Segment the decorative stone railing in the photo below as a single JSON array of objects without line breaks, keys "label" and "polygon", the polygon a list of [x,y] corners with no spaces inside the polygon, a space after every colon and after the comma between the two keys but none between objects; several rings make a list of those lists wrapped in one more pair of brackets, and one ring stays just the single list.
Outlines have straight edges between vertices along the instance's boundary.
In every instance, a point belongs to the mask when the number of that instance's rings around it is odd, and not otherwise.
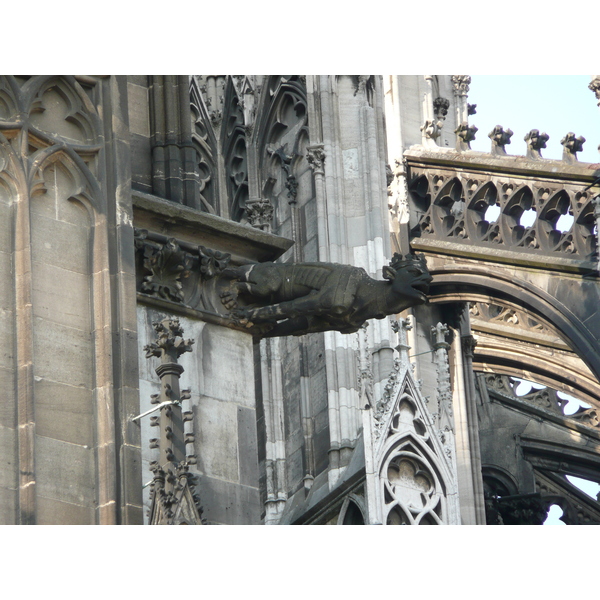
[{"label": "decorative stone railing", "polygon": [[526,253],[530,255],[553,255],[581,261],[595,261],[598,249],[594,191],[588,188],[600,165],[573,165],[560,161],[529,160],[525,157],[502,157],[480,153],[468,155],[458,152],[435,153],[424,150],[411,150],[406,153],[408,168],[408,186],[411,204],[410,238],[432,239]]}]

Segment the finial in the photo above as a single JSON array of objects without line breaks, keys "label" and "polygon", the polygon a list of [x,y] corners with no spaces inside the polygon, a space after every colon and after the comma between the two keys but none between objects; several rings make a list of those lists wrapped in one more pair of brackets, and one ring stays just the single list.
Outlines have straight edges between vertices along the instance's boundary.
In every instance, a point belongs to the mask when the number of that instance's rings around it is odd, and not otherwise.
[{"label": "finial", "polygon": [[542,133],[537,129],[532,129],[524,138],[527,144],[527,150],[526,157],[532,159],[541,159],[543,158],[540,151],[542,148],[546,148],[546,143],[550,137],[546,133]]},{"label": "finial", "polygon": [[583,136],[575,137],[574,132],[570,132],[560,141],[564,148],[562,160],[571,164],[577,162],[577,152],[581,152],[583,149],[583,145],[586,140]]},{"label": "finial", "polygon": [[505,131],[502,126],[498,125],[487,135],[492,141],[491,153],[494,155],[506,155],[505,145],[506,145],[511,143],[510,139],[513,134],[512,130],[508,129]]}]

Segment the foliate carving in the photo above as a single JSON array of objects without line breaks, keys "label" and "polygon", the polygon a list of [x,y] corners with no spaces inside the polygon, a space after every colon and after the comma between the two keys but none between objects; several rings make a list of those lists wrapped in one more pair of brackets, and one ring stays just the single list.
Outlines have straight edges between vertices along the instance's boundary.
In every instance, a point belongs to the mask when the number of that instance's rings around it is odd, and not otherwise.
[{"label": "foliate carving", "polygon": [[198,247],[181,243],[172,238],[168,239],[155,233],[150,234],[147,230],[135,229],[136,267],[137,288],[139,292],[160,299],[187,305],[192,308],[219,313],[222,306],[216,291],[218,284],[218,277],[229,264],[231,258],[229,254],[224,253],[200,246]]},{"label": "foliate carving", "polygon": [[[255,324],[263,327],[269,336],[300,335],[311,332],[335,330],[345,333],[355,333],[367,319],[383,318],[424,302],[431,278],[424,257],[409,254],[404,257],[396,252],[390,264],[383,267],[383,276],[388,281],[377,281],[368,276],[364,269],[351,266],[331,263],[302,263],[294,264],[262,263],[229,269],[224,273],[230,280],[229,288],[221,294],[222,302],[232,313],[232,317],[241,324],[251,328]],[[252,307],[240,307],[237,300],[241,296],[253,303]]]},{"label": "foliate carving", "polygon": [[476,114],[477,112],[476,110],[477,104],[467,104],[467,112],[468,116],[471,116]]},{"label": "foliate carving", "polygon": [[563,152],[563,160],[569,163],[573,163],[577,162],[577,152],[581,152],[583,149],[583,145],[586,140],[583,136],[576,137],[573,132],[569,132],[561,141],[564,149]]},{"label": "foliate carving", "polygon": [[451,82],[452,80],[454,94],[458,96],[467,96],[469,90],[469,86],[471,82],[471,77],[468,75],[451,75]]},{"label": "foliate carving", "polygon": [[513,134],[512,130],[508,129],[505,131],[502,126],[498,125],[487,135],[492,141],[492,146],[491,151],[492,155],[506,155],[505,146],[511,143],[510,139]]},{"label": "foliate carving", "polygon": [[598,106],[600,106],[600,76],[596,75],[593,80],[592,80],[588,86],[589,89],[595,94],[596,98],[598,101]]},{"label": "foliate carving", "polygon": [[477,344],[477,341],[473,335],[469,335],[461,337],[461,344],[463,352],[465,356],[472,359],[474,356],[474,351]]},{"label": "foliate carving", "polygon": [[546,133],[542,133],[537,129],[532,129],[524,138],[527,144],[527,149],[526,156],[531,159],[539,159],[543,158],[541,154],[541,149],[546,148],[546,143],[549,139],[549,137]]},{"label": "foliate carving", "polygon": [[441,120],[438,121],[426,120],[424,125],[420,129],[423,133],[426,139],[430,139],[435,141],[441,134],[442,129],[443,125],[443,121]]},{"label": "foliate carving", "polygon": [[204,279],[210,279],[221,273],[229,264],[231,257],[229,254],[199,246],[198,249],[198,253],[200,261],[200,272]]},{"label": "foliate carving", "polygon": [[317,173],[324,174],[324,165],[326,156],[323,144],[311,146],[307,147],[307,155],[306,157],[309,164],[313,170],[316,175]]},{"label": "foliate carving", "polygon": [[374,409],[373,386],[373,374],[368,339],[368,323],[365,323],[359,330],[357,334],[358,338],[357,363],[358,371],[358,382],[359,396],[367,401],[367,405]]},{"label": "foliate carving", "polygon": [[174,238],[170,238],[162,247],[156,249],[156,251],[145,256],[144,267],[151,273],[143,278],[142,289],[145,293],[154,294],[159,297],[177,302],[183,302],[183,292],[182,279],[189,276],[191,264],[191,256],[181,249]]},{"label": "foliate carving", "polygon": [[462,122],[455,131],[459,139],[457,143],[457,149],[461,150],[465,150],[470,149],[470,142],[475,139],[475,135],[478,130],[478,128],[465,122]]},{"label": "foliate carving", "polygon": [[274,213],[274,207],[270,200],[266,199],[251,199],[246,203],[245,214],[248,223],[255,228],[265,231],[270,231]]},{"label": "foliate carving", "polygon": [[153,356],[163,359],[168,358],[174,361],[185,352],[191,352],[194,340],[190,339],[186,340],[183,339],[183,329],[180,324],[179,319],[174,318],[170,319],[166,319],[160,322],[153,323],[153,327],[157,335],[157,341],[149,344],[144,347],[147,359]]}]

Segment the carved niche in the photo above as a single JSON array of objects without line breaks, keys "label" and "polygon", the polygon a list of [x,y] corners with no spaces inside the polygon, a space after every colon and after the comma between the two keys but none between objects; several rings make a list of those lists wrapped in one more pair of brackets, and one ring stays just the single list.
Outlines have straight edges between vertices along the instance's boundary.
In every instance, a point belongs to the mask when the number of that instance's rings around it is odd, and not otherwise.
[{"label": "carved niche", "polygon": [[230,76],[225,89],[223,119],[221,127],[221,142],[226,174],[227,188],[227,193],[229,204],[229,218],[238,222],[242,221],[249,196],[248,171],[248,157],[245,122],[242,103],[232,79]]},{"label": "carved niche", "polygon": [[273,204],[279,225],[284,220],[289,211],[288,205],[297,204],[302,176],[310,169],[306,158],[308,143],[307,104],[304,78],[300,76],[274,76],[267,79],[263,102],[265,107],[257,124],[258,131],[256,136],[258,169],[260,181],[259,188],[263,199]]},{"label": "carved niche", "polygon": [[212,214],[218,214],[218,200],[219,196],[218,183],[217,156],[218,150],[217,142],[206,105],[202,95],[197,77],[193,76],[190,83],[190,104],[192,124],[192,142],[196,150],[198,167],[200,200],[202,209]]},{"label": "carved niche", "polygon": [[458,507],[457,485],[453,475],[451,448],[444,448],[432,418],[408,368],[403,371],[391,375],[387,401],[377,403],[373,415],[376,426],[373,439],[373,450],[379,488],[379,505],[381,523],[389,525],[433,525],[458,523],[460,519]]}]

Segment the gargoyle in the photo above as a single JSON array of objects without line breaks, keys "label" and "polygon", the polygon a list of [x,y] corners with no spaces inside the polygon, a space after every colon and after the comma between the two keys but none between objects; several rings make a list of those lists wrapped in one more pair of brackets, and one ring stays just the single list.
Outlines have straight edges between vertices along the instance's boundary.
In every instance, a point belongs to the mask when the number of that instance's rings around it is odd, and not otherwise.
[{"label": "gargoyle", "polygon": [[[221,277],[231,279],[229,288],[221,293],[221,299],[226,308],[230,309],[232,318],[246,327],[256,327],[268,337],[288,335],[301,335],[312,332],[335,330],[345,333],[354,333],[369,319],[381,319],[388,315],[396,314],[410,307],[425,303],[431,279],[423,254],[417,256],[409,254],[404,258],[396,252],[389,266],[383,266],[384,281],[372,279],[364,269],[348,265],[321,262],[293,264],[263,263],[227,268]],[[249,304],[243,307],[238,304],[238,296]]]}]

